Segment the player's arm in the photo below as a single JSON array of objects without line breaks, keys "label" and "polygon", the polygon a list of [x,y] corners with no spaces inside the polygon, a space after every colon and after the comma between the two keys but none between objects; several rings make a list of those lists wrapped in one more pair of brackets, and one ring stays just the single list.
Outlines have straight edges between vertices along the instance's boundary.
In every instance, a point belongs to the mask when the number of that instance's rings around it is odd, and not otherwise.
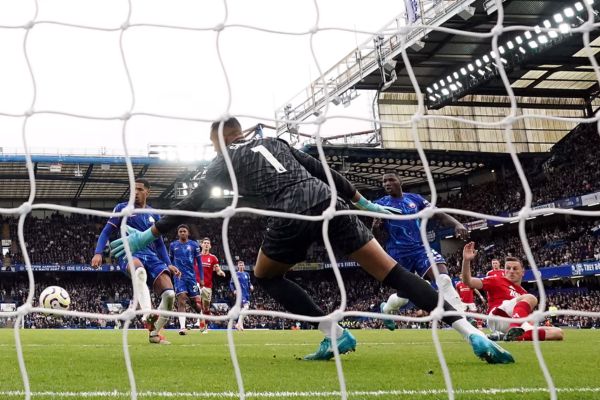
[{"label": "player's arm", "polygon": [[467,240],[469,236],[469,233],[466,227],[455,218],[448,214],[441,212],[435,214],[434,218],[438,219],[444,226],[453,227],[455,231],[455,235],[460,239]]},{"label": "player's arm", "polygon": [[481,293],[478,289],[473,289],[475,294],[476,294],[482,303],[485,303],[486,301],[482,294]]},{"label": "player's arm", "polygon": [[215,259],[217,262],[213,267],[213,271],[215,271],[218,276],[225,277],[226,275],[224,271],[220,268],[219,264],[218,263],[218,259],[217,261],[215,257]]},{"label": "player's arm", "polygon": [[164,242],[162,237],[158,237],[155,241],[158,255],[159,259],[165,263],[173,276],[181,277],[181,273],[179,269],[171,263],[171,259],[167,250]]},{"label": "player's arm", "polygon": [[201,288],[202,287],[204,286],[204,269],[202,264],[201,251],[200,247],[198,245],[196,241],[195,248],[195,261],[198,268],[199,273],[200,277],[200,282],[198,282]]},{"label": "player's arm", "polygon": [[474,242],[469,242],[464,246],[463,253],[462,267],[461,274],[461,281],[471,288],[476,289],[483,289],[483,284],[482,280],[471,275],[471,261],[475,258],[476,254],[475,246]]},{"label": "player's arm", "polygon": [[114,223],[109,220],[106,224],[101,233],[98,239],[94,253],[95,253],[91,261],[91,265],[93,268],[97,268],[101,266],[103,261],[102,254],[111,236],[118,228]]},{"label": "player's arm", "polygon": [[[364,198],[352,184],[344,177],[336,171],[329,168],[332,176],[335,187],[341,197],[352,202],[356,207],[362,210],[390,214],[390,212],[380,205],[375,204]],[[323,164],[318,160],[309,155],[290,146],[287,142],[281,141],[289,147],[291,152],[294,157],[310,174],[328,184],[327,178]]]},{"label": "player's arm", "polygon": [[231,278],[229,286],[231,291],[232,291],[234,296],[236,296],[236,291],[233,278],[233,272],[232,274],[232,278]]},{"label": "player's arm", "polygon": [[168,255],[170,259],[171,261],[172,259],[174,263],[174,247],[175,243],[174,241],[170,243],[169,248]]}]

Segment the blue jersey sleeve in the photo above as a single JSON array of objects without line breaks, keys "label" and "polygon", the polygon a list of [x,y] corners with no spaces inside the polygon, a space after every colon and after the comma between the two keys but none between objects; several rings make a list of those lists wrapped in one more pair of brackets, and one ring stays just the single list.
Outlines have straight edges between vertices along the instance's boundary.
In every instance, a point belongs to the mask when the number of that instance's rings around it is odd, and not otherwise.
[{"label": "blue jersey sleeve", "polygon": [[233,278],[233,274],[232,273],[232,278],[231,278],[229,286],[231,291],[235,291],[235,287]]},{"label": "blue jersey sleeve", "polygon": [[[114,217],[109,218],[108,222],[106,223],[114,225],[115,227],[119,227],[121,222],[122,217],[112,216]],[[119,212],[123,210],[126,207],[127,203],[118,203],[113,210],[113,212]]]},{"label": "blue jersey sleeve", "polygon": [[428,200],[421,196],[422,195],[414,194],[414,200],[417,205],[417,207],[419,211],[431,206],[431,205]]},{"label": "blue jersey sleeve", "polygon": [[157,254],[160,260],[164,262],[165,264],[170,265],[171,265],[171,261],[164,242],[162,238],[163,237],[158,237],[154,242],[156,246]]},{"label": "blue jersey sleeve", "polygon": [[174,257],[174,247],[175,241],[174,241],[170,243],[169,248],[168,255],[170,259],[174,262],[175,262]]},{"label": "blue jersey sleeve", "polygon": [[194,240],[190,242],[192,242],[194,247],[194,254],[198,268],[199,273],[201,282],[202,281],[204,281],[204,269],[202,263],[201,253],[201,249],[197,241]]}]

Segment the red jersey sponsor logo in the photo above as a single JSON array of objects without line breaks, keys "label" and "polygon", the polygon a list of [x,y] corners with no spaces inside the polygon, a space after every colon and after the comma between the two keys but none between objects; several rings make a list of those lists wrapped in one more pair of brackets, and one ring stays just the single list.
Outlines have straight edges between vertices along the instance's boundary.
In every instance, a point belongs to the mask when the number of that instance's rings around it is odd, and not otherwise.
[{"label": "red jersey sponsor logo", "polygon": [[527,294],[527,291],[517,284],[513,283],[504,277],[496,276],[482,278],[483,287],[481,288],[486,291],[488,302],[488,313],[493,309],[501,305],[503,301],[512,299],[521,295]]},{"label": "red jersey sponsor logo", "polygon": [[[210,254],[201,254],[201,259],[204,277],[204,287],[212,289],[213,283],[213,273],[215,266],[218,266],[219,264],[217,257],[215,255],[208,253]],[[200,281],[200,276],[198,271],[196,277],[197,281]]]}]

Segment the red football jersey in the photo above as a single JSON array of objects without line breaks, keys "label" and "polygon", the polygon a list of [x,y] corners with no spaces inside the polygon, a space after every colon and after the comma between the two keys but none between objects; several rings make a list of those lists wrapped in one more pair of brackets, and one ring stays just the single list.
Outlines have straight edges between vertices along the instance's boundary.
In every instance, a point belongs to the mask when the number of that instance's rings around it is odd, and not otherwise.
[{"label": "red football jersey", "polygon": [[459,281],[456,285],[456,289],[460,297],[462,302],[466,304],[474,303],[474,293],[473,289],[472,289],[464,283]]},{"label": "red football jersey", "polygon": [[486,273],[486,277],[490,277],[497,276],[501,277],[505,276],[505,272],[504,269],[493,270],[493,269]]},{"label": "red football jersey", "polygon": [[488,313],[494,308],[500,306],[504,300],[509,300],[511,299],[527,293],[527,291],[517,284],[514,284],[504,277],[493,276],[495,277],[487,277],[482,279],[483,285],[482,289],[486,291],[488,302]]},{"label": "red football jersey", "polygon": [[[213,279],[213,275],[214,267],[219,265],[218,259],[215,255],[208,253],[210,254],[201,254],[201,256],[204,278],[204,287],[212,289]],[[199,275],[197,275],[198,282],[200,279]]]}]

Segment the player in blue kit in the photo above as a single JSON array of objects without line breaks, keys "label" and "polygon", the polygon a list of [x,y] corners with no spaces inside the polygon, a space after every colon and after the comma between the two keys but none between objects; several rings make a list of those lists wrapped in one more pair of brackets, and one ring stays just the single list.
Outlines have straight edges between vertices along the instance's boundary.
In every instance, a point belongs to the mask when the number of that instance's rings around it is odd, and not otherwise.
[{"label": "player in blue kit", "polygon": [[[152,284],[154,293],[162,299],[157,309],[171,311],[175,298],[171,276],[180,276],[180,271],[172,265],[165,245],[161,237],[157,237],[147,248],[136,251],[132,254],[135,271],[132,282],[139,294],[139,304],[142,309],[152,309],[152,304],[148,284]],[[93,258],[91,262],[92,267],[97,268],[102,265],[102,253],[112,233],[120,231],[121,217],[111,217],[106,224],[99,237]],[[142,320],[149,331],[149,342],[156,344],[170,344],[159,332],[169,319],[155,314],[143,314]],[[127,218],[127,226],[139,230],[146,230],[161,218],[156,214],[134,214]],[[150,184],[146,179],[137,179],[135,183],[135,208],[150,208],[146,202],[149,194]],[[124,255],[118,258],[118,263],[124,271],[129,271],[127,267],[128,261]],[[114,212],[122,211],[127,205],[127,201],[116,205]]]},{"label": "player in blue kit", "polygon": [[[387,234],[386,251],[393,258],[405,269],[431,281],[435,283],[435,277],[420,234],[420,219],[402,220],[393,220],[387,219],[383,222],[377,218],[372,226],[378,230],[382,225]],[[419,194],[403,193],[401,177],[394,171],[383,174],[383,186],[387,195],[373,202],[386,207],[391,207],[403,215],[415,214],[424,209],[430,207],[430,203]],[[432,249],[433,256],[440,276],[436,283],[444,299],[457,310],[464,311],[464,307],[448,273],[445,260],[439,253]],[[436,213],[435,216],[446,226],[454,227],[456,236],[462,239],[468,238],[468,231],[462,224],[450,215],[443,213]],[[392,314],[409,301],[395,293],[390,296],[387,302],[383,302],[380,307],[382,313]],[[391,330],[395,330],[395,323],[391,320],[384,320],[384,325]]]},{"label": "player in blue kit", "polygon": [[[245,272],[245,264],[243,260],[239,260],[237,264],[238,271],[236,272],[240,286],[241,290],[241,294],[242,302],[241,301],[242,308],[247,310],[249,308],[250,298],[250,294],[254,289],[250,279],[250,274],[247,272]],[[237,322],[236,327],[237,330],[242,331],[244,330],[243,324],[244,318],[242,315],[240,315]],[[238,296],[234,285],[233,276],[229,284],[230,288],[235,296]]]},{"label": "player in blue kit", "polygon": [[[194,240],[189,240],[189,236],[190,230],[188,225],[183,224],[177,227],[178,240],[170,243],[169,250],[169,255],[174,265],[181,271],[181,277],[175,277],[174,282],[177,304],[177,312],[186,312],[186,304],[189,302],[191,306],[196,312],[201,313],[202,308],[199,282],[204,281],[203,268],[197,266],[202,266],[199,244]],[[179,335],[186,335],[187,331],[186,326],[186,318],[180,315],[179,320],[180,328]]]}]

